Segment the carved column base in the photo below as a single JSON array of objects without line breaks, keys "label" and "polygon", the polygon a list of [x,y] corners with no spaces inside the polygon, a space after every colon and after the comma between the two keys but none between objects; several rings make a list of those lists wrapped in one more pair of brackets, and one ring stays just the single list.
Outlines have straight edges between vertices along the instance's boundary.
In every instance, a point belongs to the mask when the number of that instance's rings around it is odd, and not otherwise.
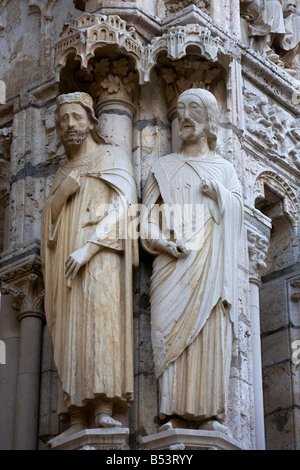
[{"label": "carved column base", "polygon": [[146,450],[242,450],[241,444],[225,434],[217,431],[196,430],[176,428],[174,429],[164,431],[154,434],[142,438],[142,442]]},{"label": "carved column base", "polygon": [[117,428],[106,428],[86,429],[67,436],[59,435],[47,443],[52,450],[131,450],[128,443],[129,439],[129,429],[127,428],[115,427]]}]

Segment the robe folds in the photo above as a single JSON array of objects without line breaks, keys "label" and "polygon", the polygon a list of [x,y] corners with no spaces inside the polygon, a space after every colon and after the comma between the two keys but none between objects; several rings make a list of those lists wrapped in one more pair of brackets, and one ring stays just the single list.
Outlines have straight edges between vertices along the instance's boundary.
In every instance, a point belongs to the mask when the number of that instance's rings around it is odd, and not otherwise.
[{"label": "robe folds", "polygon": [[300,9],[298,8],[296,12],[292,12],[285,17],[284,18],[285,31],[285,35],[280,37],[279,42],[279,46],[286,51],[292,50],[298,46],[300,42]]},{"label": "robe folds", "polygon": [[[232,164],[216,154],[212,153],[203,157],[186,159],[181,154],[173,154],[157,159],[152,166],[144,191],[143,203],[147,209],[142,219],[142,245],[154,257],[150,296],[151,306],[151,330],[155,370],[160,389],[160,413],[162,417],[175,414],[188,419],[202,419],[213,416],[219,417],[225,413],[226,393],[231,356],[232,334],[237,335],[238,314],[237,309],[237,250],[241,229],[243,213],[240,183]],[[196,249],[191,249],[186,257],[179,259],[155,249],[155,240],[146,239],[150,227],[156,238],[162,223],[152,213],[154,205],[158,203],[181,206],[203,204],[203,227],[202,244]],[[210,179],[217,193],[217,202],[206,195],[200,188],[200,182]]]},{"label": "robe folds", "polygon": [[[117,146],[103,144],[95,153],[74,161],[68,161],[58,169],[53,182],[52,189],[44,207],[42,223],[42,264],[45,286],[45,309],[47,322],[54,352],[54,359],[61,384],[62,394],[59,413],[67,412],[70,406],[84,406],[97,397],[111,398],[117,406],[126,407],[133,397],[133,350],[132,327],[132,267],[138,265],[137,242],[125,234],[121,220],[126,221],[129,207],[137,202],[136,186],[131,163]],[[57,188],[72,170],[77,170],[80,176],[80,187],[76,193],[69,197],[56,221],[52,221],[51,209]],[[65,277],[65,263],[68,256],[87,243],[96,243],[103,248],[92,257],[90,261],[81,267],[74,279],[68,283]]]}]

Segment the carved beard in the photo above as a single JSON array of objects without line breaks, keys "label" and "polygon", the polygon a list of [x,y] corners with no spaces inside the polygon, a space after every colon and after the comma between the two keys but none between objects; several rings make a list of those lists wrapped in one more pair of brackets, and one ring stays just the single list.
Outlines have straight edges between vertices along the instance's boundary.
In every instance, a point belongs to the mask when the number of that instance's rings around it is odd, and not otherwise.
[{"label": "carved beard", "polygon": [[[203,123],[199,124],[192,120],[186,119],[182,121],[181,121],[179,125],[179,137],[182,141],[186,141],[193,142],[206,135],[205,127]],[[189,126],[187,127],[184,126]]]},{"label": "carved beard", "polygon": [[89,125],[86,129],[82,130],[75,129],[71,131],[66,130],[62,132],[60,132],[60,137],[63,143],[69,146],[77,146],[82,144],[90,133],[90,130]]}]

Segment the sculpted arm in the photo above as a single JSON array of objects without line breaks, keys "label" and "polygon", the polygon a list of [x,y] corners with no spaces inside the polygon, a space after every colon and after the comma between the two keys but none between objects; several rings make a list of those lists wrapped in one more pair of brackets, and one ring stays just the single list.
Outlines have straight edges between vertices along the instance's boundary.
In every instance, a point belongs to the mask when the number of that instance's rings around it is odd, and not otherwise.
[{"label": "sculpted arm", "polygon": [[[80,177],[77,171],[73,170],[60,184],[49,199],[51,214],[51,223],[55,225],[68,199],[80,189]],[[90,243],[86,243],[84,246],[69,255],[65,264],[65,277],[69,280],[73,280],[81,266],[87,263],[94,255],[101,248]]]},{"label": "sculpted arm", "polygon": [[226,168],[225,180],[222,182],[213,180],[213,179],[202,181],[200,188],[206,196],[208,196],[212,202],[209,206],[210,211],[212,216],[218,224],[220,223],[226,209],[230,201],[236,205],[241,207],[241,189],[236,173],[234,169],[230,167]]},{"label": "sculpted arm", "polygon": [[181,258],[186,256],[188,252],[181,241],[177,240],[169,240],[163,232],[160,227],[159,221],[159,217],[161,205],[157,203],[153,207],[150,211],[148,218],[147,235],[147,243],[152,251],[160,253],[166,253],[176,258]]}]

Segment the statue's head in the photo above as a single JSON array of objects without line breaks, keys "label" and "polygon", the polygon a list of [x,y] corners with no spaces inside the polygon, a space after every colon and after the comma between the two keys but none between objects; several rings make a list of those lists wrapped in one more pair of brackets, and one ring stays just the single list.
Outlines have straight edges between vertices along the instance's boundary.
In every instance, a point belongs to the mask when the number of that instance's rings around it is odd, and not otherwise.
[{"label": "statue's head", "polygon": [[64,94],[57,97],[57,107],[55,113],[55,119],[57,131],[60,139],[64,145],[71,146],[80,145],[90,133],[97,143],[103,143],[103,139],[101,137],[99,132],[98,121],[95,115],[93,105],[93,100],[91,96],[86,93],[80,92],[73,92],[75,93]]},{"label": "statue's head", "polygon": [[179,125],[179,136],[182,141],[196,141],[202,137],[206,137],[208,141],[209,147],[213,150],[216,146],[218,127],[218,113],[219,115],[218,105],[216,99],[212,93],[204,89],[190,89],[185,91],[179,96],[177,105]]}]

